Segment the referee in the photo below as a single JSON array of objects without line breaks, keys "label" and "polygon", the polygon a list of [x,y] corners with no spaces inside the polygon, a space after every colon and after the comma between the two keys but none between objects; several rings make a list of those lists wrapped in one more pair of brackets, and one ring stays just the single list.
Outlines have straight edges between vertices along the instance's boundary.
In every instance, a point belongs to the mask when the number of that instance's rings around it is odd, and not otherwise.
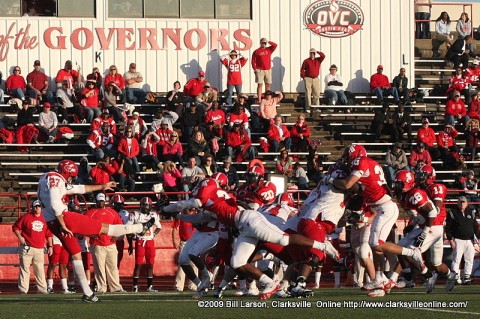
[{"label": "referee", "polygon": [[475,252],[473,241],[475,237],[480,239],[480,233],[477,222],[475,218],[475,210],[469,206],[468,199],[464,196],[460,196],[458,200],[457,205],[450,210],[447,216],[445,230],[447,238],[448,239],[453,250],[452,255],[452,261],[451,270],[457,274],[457,281],[458,279],[460,262],[463,255],[465,264],[464,269],[464,276],[462,279],[462,283],[466,285],[471,284],[471,277]]}]

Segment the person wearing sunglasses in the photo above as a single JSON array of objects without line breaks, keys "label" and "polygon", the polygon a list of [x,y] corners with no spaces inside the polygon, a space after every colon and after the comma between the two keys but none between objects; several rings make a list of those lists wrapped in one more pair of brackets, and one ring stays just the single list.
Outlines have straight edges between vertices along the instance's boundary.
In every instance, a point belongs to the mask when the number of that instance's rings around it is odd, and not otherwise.
[{"label": "person wearing sunglasses", "polygon": [[6,81],[6,87],[7,91],[13,98],[17,98],[21,100],[25,100],[26,86],[26,82],[24,78],[21,74],[21,70],[19,66],[15,66],[13,69],[13,74],[8,77]]},{"label": "person wearing sunglasses", "polygon": [[138,72],[136,68],[136,63],[130,63],[128,71],[124,75],[126,85],[125,86],[126,102],[132,104],[141,104],[145,103],[146,99],[146,92],[142,89],[143,77],[142,73]]}]

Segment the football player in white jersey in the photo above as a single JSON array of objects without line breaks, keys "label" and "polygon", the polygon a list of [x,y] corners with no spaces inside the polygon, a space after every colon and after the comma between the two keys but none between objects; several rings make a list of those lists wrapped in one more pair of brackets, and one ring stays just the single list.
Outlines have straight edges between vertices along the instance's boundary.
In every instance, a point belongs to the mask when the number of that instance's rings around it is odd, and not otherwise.
[{"label": "football player in white jersey", "polygon": [[74,194],[83,194],[89,192],[110,190],[117,185],[114,181],[101,185],[72,185],[73,180],[78,176],[78,167],[73,161],[67,160],[62,160],[57,166],[56,170],[44,174],[40,177],[38,185],[37,196],[42,204],[44,217],[51,232],[59,238],[64,248],[72,255],[73,261],[73,266],[75,273],[84,293],[82,300],[90,303],[99,301],[98,297],[94,295],[85,276],[81,253],[81,249],[76,238],[72,235],[77,234],[88,236],[102,234],[106,234],[117,237],[126,234],[143,232],[150,227],[154,220],[150,220],[144,224],[128,225],[113,225],[105,224],[81,214],[68,211],[67,204],[68,200],[67,196]]}]

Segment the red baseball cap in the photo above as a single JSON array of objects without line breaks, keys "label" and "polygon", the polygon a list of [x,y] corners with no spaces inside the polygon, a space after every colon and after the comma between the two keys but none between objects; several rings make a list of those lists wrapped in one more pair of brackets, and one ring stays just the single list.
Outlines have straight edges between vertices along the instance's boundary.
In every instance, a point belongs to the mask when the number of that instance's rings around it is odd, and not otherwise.
[{"label": "red baseball cap", "polygon": [[50,108],[51,106],[52,105],[48,102],[45,102],[43,105],[44,109],[46,107]]},{"label": "red baseball cap", "polygon": [[382,65],[378,65],[377,67],[377,71],[378,69],[382,69],[383,71],[383,66]]},{"label": "red baseball cap", "polygon": [[205,76],[205,72],[204,71],[200,71],[199,73],[198,71],[198,76]]}]

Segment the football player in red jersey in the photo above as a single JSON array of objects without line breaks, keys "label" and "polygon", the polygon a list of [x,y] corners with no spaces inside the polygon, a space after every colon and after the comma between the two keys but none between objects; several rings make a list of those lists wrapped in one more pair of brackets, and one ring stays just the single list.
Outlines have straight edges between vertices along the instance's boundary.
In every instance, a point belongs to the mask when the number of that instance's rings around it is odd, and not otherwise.
[{"label": "football player in red jersey", "polygon": [[399,210],[396,204],[392,201],[383,172],[382,167],[374,160],[368,157],[365,148],[360,145],[351,145],[345,149],[343,156],[343,160],[349,165],[351,172],[348,177],[341,179],[330,178],[329,182],[339,189],[350,189],[358,182],[361,188],[365,203],[375,214],[371,228],[371,234],[369,239],[369,243],[374,252],[374,261],[376,272],[376,278],[363,287],[366,291],[372,291],[368,296],[376,297],[385,295],[383,280],[383,274],[384,260],[383,253],[408,256],[412,257],[416,264],[422,271],[422,273],[426,273],[428,269],[425,267],[421,253],[418,247],[412,249],[402,247],[390,242],[385,242],[388,236],[399,215]]},{"label": "football player in red jersey", "polygon": [[[205,209],[202,213],[194,215],[179,215],[178,217],[185,221],[194,223],[207,222],[216,219],[220,222],[228,226],[237,228],[239,232],[238,238],[235,244],[230,264],[236,271],[261,282],[265,287],[259,295],[260,299],[268,299],[277,291],[281,288],[277,280],[273,280],[256,268],[248,263],[250,257],[255,250],[259,240],[276,243],[285,246],[292,244],[303,246],[311,247],[324,251],[328,245],[327,243],[321,243],[297,234],[288,235],[266,220],[264,216],[257,211],[253,210],[244,210],[238,207],[234,198],[227,194],[219,185],[217,180],[211,179],[207,179],[199,183],[198,187],[192,192],[193,198],[178,202],[174,204],[159,208],[161,213],[168,216],[176,214],[186,208],[193,207]],[[336,251],[332,254],[335,256],[339,254]]]},{"label": "football player in red jersey", "polygon": [[79,194],[103,190],[110,190],[117,185],[114,181],[101,185],[72,185],[73,181],[78,175],[78,167],[72,160],[62,160],[57,166],[56,171],[46,173],[41,176],[38,184],[37,197],[41,201],[43,208],[42,212],[49,228],[51,232],[59,238],[64,248],[72,255],[74,271],[81,286],[84,293],[82,300],[86,302],[96,302],[100,300],[94,295],[85,276],[84,267],[81,254],[81,249],[74,234],[89,236],[93,235],[104,234],[117,237],[123,235],[131,233],[142,233],[146,227],[149,228],[153,222],[149,221],[144,224],[127,225],[113,225],[105,224],[81,214],[70,212],[65,201],[66,195]]},{"label": "football player in red jersey", "polygon": [[264,175],[265,173],[263,168],[259,166],[253,166],[248,168],[245,174],[246,183],[239,187],[236,193],[237,198],[247,205],[251,209],[257,210],[259,208],[264,205],[271,203],[275,200],[276,192],[276,188],[274,184],[268,181],[264,181]]},{"label": "football player in red jersey", "polygon": [[[432,201],[438,213],[434,223],[435,226],[443,225],[447,217],[447,213],[445,205],[445,201],[447,194],[447,189],[445,185],[439,183],[435,183],[436,177],[435,169],[430,165],[424,165],[415,176],[415,181],[419,187],[425,190],[428,196]],[[432,254],[432,263],[436,271],[447,275],[447,281],[446,290],[450,291],[453,289],[455,281],[456,273],[450,271],[446,265],[442,263],[443,245],[443,241],[442,244],[435,243]],[[433,289],[437,275],[434,275],[427,284]]]}]

